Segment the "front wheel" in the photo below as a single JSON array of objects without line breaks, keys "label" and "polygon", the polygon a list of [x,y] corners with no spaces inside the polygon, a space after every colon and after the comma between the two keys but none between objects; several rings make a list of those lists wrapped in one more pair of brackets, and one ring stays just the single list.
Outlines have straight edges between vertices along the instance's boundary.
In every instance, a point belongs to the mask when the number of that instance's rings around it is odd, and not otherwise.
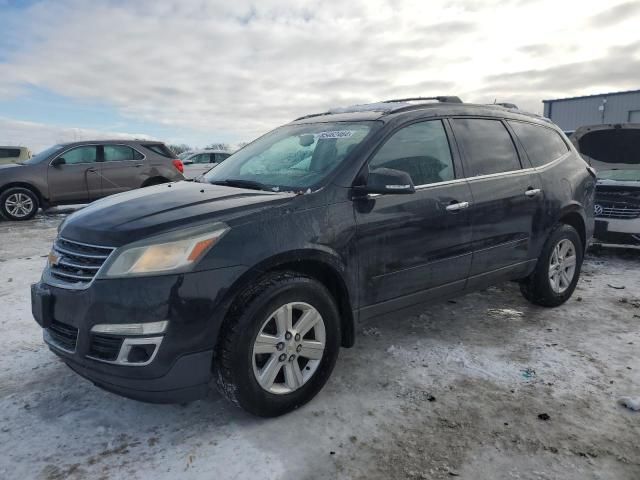
[{"label": "front wheel", "polygon": [[326,383],[335,365],[340,345],[340,327],[339,314],[334,299],[324,286],[312,278],[292,272],[279,272],[267,276],[241,294],[224,323],[216,351],[214,368],[220,390],[230,400],[256,416],[271,417],[281,415],[301,406],[313,398]]},{"label": "front wheel", "polygon": [[18,221],[28,220],[34,217],[39,207],[39,203],[37,195],[32,191],[27,188],[21,187],[14,187],[8,189],[0,195],[0,209],[3,215],[9,220]]},{"label": "front wheel", "polygon": [[555,307],[561,305],[569,299],[575,290],[580,274],[584,251],[580,237],[572,226],[562,224],[557,226],[552,232],[543,248],[534,271],[529,277],[520,283],[520,288],[524,297],[532,303],[547,307]]}]

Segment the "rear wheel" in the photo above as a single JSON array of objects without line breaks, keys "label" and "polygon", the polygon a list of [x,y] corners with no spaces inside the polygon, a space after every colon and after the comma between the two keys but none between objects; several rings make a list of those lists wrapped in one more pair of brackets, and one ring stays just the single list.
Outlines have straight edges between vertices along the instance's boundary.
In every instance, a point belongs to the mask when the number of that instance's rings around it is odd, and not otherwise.
[{"label": "rear wheel", "polygon": [[17,221],[28,220],[34,217],[39,207],[39,201],[37,195],[32,191],[27,188],[21,187],[14,187],[8,189],[0,195],[0,209],[2,213],[7,219]]},{"label": "rear wheel", "polygon": [[538,260],[536,268],[532,274],[520,284],[521,292],[526,299],[535,304],[547,307],[559,306],[570,298],[574,291],[578,282],[583,258],[583,249],[580,237],[573,227],[564,224],[556,226],[544,246],[541,255]]},{"label": "rear wheel", "polygon": [[219,388],[226,397],[249,412],[259,416],[270,417],[281,415],[301,406],[313,398],[327,381],[334,367],[339,349],[340,327],[338,310],[331,295],[324,286],[312,278],[292,272],[279,272],[266,277],[240,295],[222,329],[217,349],[214,367]]}]

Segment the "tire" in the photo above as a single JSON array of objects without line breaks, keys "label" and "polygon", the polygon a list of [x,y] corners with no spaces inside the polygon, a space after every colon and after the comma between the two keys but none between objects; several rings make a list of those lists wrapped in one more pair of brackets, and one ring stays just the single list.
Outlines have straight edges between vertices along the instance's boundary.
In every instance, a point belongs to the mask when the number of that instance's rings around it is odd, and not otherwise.
[{"label": "tire", "polygon": [[30,189],[23,187],[12,187],[3,192],[0,196],[0,210],[3,216],[9,220],[18,221],[28,220],[34,217],[38,210],[39,206],[39,200],[37,195]]},{"label": "tire", "polygon": [[[340,317],[334,298],[324,286],[313,278],[293,272],[275,272],[264,277],[237,297],[222,327],[216,349],[213,368],[218,388],[229,400],[252,414],[263,417],[275,417],[291,411],[310,401],[321,389],[329,378],[337,359],[340,343]],[[278,327],[278,318],[285,318],[285,305],[291,305],[290,339],[284,337],[283,330]],[[304,314],[306,319],[317,319],[313,328],[299,338],[296,328]],[[256,343],[261,332],[261,339],[268,338],[268,343]],[[273,382],[269,383],[269,372],[276,372]],[[324,350],[318,350],[324,335]],[[267,353],[255,353],[262,348]],[[304,356],[308,355],[319,358],[312,359]],[[304,322],[310,324],[313,320]]]},{"label": "tire", "polygon": [[[571,225],[559,224],[552,231],[543,248],[534,271],[529,277],[520,283],[520,289],[523,296],[531,303],[546,307],[556,307],[566,302],[572,295],[579,279],[584,250],[581,239],[576,230]],[[565,247],[565,258],[559,262],[560,255]],[[572,275],[570,266],[575,262]]]}]

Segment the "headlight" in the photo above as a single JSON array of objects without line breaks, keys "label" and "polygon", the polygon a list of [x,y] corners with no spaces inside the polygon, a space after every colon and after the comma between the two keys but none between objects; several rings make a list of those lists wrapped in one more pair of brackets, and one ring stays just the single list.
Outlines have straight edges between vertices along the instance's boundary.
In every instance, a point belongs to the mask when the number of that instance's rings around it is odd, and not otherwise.
[{"label": "headlight", "polygon": [[216,223],[208,226],[202,226],[164,234],[153,237],[118,248],[103,269],[104,273],[100,272],[100,277],[110,278],[151,275],[161,273],[176,273],[190,270],[220,239],[229,229],[224,223]]}]

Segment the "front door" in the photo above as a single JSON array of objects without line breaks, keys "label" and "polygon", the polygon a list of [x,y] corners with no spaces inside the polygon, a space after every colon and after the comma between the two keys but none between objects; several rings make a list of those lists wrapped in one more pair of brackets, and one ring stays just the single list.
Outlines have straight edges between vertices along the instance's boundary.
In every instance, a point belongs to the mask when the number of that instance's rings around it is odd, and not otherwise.
[{"label": "front door", "polygon": [[107,196],[113,194],[122,192],[141,187],[145,179],[146,170],[144,157],[141,153],[129,146],[123,145],[102,145],[101,178],[101,196]]},{"label": "front door", "polygon": [[473,202],[470,212],[472,216],[474,250],[469,282],[469,288],[474,288],[502,277],[511,277],[520,269],[526,272],[534,221],[542,207],[543,195],[538,175],[531,169],[523,167],[512,136],[500,119],[456,118],[451,120],[456,139],[462,152],[465,171],[471,190]]},{"label": "front door", "polygon": [[57,156],[58,161],[63,158],[63,163],[55,166],[49,165],[47,171],[49,191],[49,198],[52,203],[85,203],[100,197],[101,184],[98,159],[98,147],[94,145],[86,145],[72,148]]},{"label": "front door", "polygon": [[471,222],[467,208],[471,202],[470,188],[464,179],[458,178],[459,165],[455,165],[443,120],[429,120],[405,126],[394,133],[373,156],[368,165],[369,170],[376,168],[388,168],[405,171],[412,177],[416,190],[415,194],[395,195],[377,195],[354,201],[356,225],[356,244],[359,267],[361,317],[373,316],[424,302],[435,296],[451,294],[463,290],[471,262]]}]

